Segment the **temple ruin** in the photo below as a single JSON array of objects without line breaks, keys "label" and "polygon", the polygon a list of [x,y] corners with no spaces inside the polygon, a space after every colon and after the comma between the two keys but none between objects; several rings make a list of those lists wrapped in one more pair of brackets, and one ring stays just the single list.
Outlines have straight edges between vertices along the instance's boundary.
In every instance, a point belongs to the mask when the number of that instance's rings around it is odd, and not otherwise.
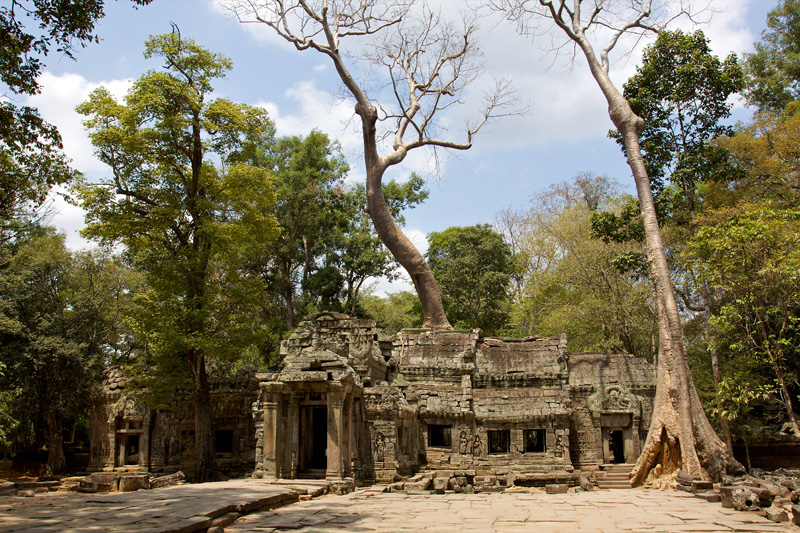
[{"label": "temple ruin", "polygon": [[[485,338],[479,330],[435,332],[427,330],[405,330],[391,337],[371,321],[328,312],[310,315],[281,346],[285,368],[273,373],[239,373],[235,379],[213,383],[218,462],[222,470],[268,478],[323,477],[329,479],[353,479],[358,483],[394,480],[428,470],[464,471],[474,475],[513,476],[515,485],[577,484],[580,472],[591,472],[604,463],[634,462],[646,437],[655,391],[655,365],[630,355],[568,354],[566,337]],[[190,455],[192,421],[161,410],[147,410],[125,392],[122,376],[111,376],[92,410],[90,471],[138,470],[165,472],[178,470]]]}]

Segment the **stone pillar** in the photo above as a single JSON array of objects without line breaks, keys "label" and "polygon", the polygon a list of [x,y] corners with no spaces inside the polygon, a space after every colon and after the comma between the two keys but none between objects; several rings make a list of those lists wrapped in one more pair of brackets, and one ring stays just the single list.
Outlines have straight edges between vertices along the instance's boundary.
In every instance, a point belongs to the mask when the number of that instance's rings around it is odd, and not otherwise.
[{"label": "stone pillar", "polygon": [[294,393],[292,396],[290,411],[290,441],[289,445],[290,455],[290,479],[297,479],[299,461],[300,439],[300,399],[302,395],[299,393]]},{"label": "stone pillar", "polygon": [[343,432],[343,408],[344,394],[340,385],[337,387],[332,387],[327,396],[328,400],[327,413],[327,460],[326,479],[343,479],[343,473],[342,440]]},{"label": "stone pillar", "polygon": [[280,471],[278,461],[280,445],[280,409],[279,394],[267,392],[263,392],[264,396],[263,407],[263,434],[261,440],[261,455],[263,467],[264,477],[278,479]]},{"label": "stone pillar", "polygon": [[343,420],[342,447],[343,477],[352,477],[352,450],[353,434],[352,436],[353,426],[352,420],[353,412],[353,398],[352,393],[346,396],[343,406]]}]

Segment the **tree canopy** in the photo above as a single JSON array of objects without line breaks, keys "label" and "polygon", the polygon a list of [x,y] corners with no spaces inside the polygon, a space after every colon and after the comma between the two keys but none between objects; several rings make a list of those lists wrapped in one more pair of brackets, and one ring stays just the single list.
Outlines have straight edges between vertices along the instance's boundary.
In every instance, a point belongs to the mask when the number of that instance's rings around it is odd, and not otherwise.
[{"label": "tree canopy", "polygon": [[428,235],[429,246],[426,256],[428,262],[441,287],[443,301],[447,314],[458,328],[482,328],[486,334],[497,334],[506,325],[508,312],[506,300],[513,264],[509,247],[501,235],[488,224],[465,227],[452,227],[440,232],[434,232]]},{"label": "tree canopy", "polygon": [[150,70],[135,82],[122,105],[104,88],[97,89],[80,108],[99,159],[111,167],[112,176],[99,184],[83,184],[76,188],[86,211],[87,226],[83,234],[104,244],[123,243],[131,260],[147,274],[148,291],[138,299],[140,331],[148,336],[154,365],[163,359],[165,368],[172,368],[175,360],[181,361],[191,383],[198,459],[197,480],[211,480],[216,473],[206,359],[235,357],[260,334],[253,317],[259,310],[260,279],[243,275],[245,262],[274,237],[278,227],[270,211],[275,200],[274,180],[268,170],[242,162],[245,155],[275,133],[265,111],[221,98],[210,99],[214,81],[231,68],[231,61],[173,33],[151,37],[145,44],[145,56],[163,59],[163,70]]}]

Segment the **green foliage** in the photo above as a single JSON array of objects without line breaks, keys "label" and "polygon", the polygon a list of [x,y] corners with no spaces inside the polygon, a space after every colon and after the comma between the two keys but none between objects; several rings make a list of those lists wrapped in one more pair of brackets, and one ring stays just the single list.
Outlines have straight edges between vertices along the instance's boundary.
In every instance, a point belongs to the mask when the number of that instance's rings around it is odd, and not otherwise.
[{"label": "green foliage", "polygon": [[736,379],[718,392],[724,401],[723,416],[734,417],[754,394],[778,403],[791,412],[797,399],[800,364],[796,356],[800,347],[800,234],[800,211],[796,208],[777,209],[772,205],[742,204],[738,207],[720,210],[703,219],[703,224],[689,244],[685,253],[703,282],[719,294],[722,305],[711,321],[712,338],[727,355]]},{"label": "green foliage", "polygon": [[490,335],[499,332],[507,323],[507,291],[513,266],[511,251],[501,235],[487,224],[470,227],[452,227],[442,232],[434,232],[428,235],[429,246],[426,257],[431,269],[439,284],[446,313],[456,328],[480,328]]},{"label": "green foliage", "polygon": [[[506,216],[503,221],[504,231],[510,239],[522,270],[519,275],[520,289],[512,301],[511,316],[517,335],[550,335],[567,334],[572,351],[626,352],[650,358],[654,356],[654,337],[657,328],[652,301],[652,286],[641,274],[642,244],[628,239],[597,239],[595,233],[592,206],[619,218],[632,202],[627,196],[617,197],[618,186],[606,178],[598,177],[590,179],[585,176],[549,188],[531,199],[531,208],[525,212]],[[595,192],[590,202],[584,191],[588,188]]]},{"label": "green foliage", "polygon": [[[344,288],[343,311],[356,315],[356,307],[359,301],[359,292],[364,283],[371,278],[383,277],[387,279],[396,279],[398,264],[380,240],[369,215],[366,211],[366,191],[363,184],[358,184],[345,193],[342,198],[340,216],[343,222],[339,227],[340,231],[331,232],[331,245],[326,256],[325,264],[340,274]],[[401,228],[405,222],[402,212],[406,209],[414,207],[425,200],[429,193],[424,187],[424,180],[414,173],[406,183],[400,184],[393,180],[383,184],[383,194],[390,211]]]},{"label": "green foliage", "polygon": [[762,34],[762,41],[755,43],[755,53],[745,55],[745,66],[747,77],[747,88],[745,92],[748,102],[762,111],[778,113],[784,110],[789,103],[800,98],[800,3],[796,0],[782,0],[767,16],[767,27]]},{"label": "green foliage", "polygon": [[8,264],[0,273],[0,390],[4,391],[0,400],[0,428],[5,434],[4,439],[24,444],[42,444],[41,435],[50,430],[47,421],[56,420],[59,428],[66,418],[79,419],[85,415],[94,383],[104,364],[112,360],[123,341],[122,311],[128,293],[126,268],[117,259],[98,251],[71,253],[64,246],[64,237],[44,227],[25,239],[16,241]]},{"label": "green foliage", "polygon": [[[38,79],[44,67],[44,58],[53,51],[73,59],[75,48],[97,40],[94,30],[95,22],[104,15],[102,0],[71,1],[51,0],[15,0],[0,7],[0,81],[9,93],[33,95],[40,91]],[[61,137],[55,127],[43,121],[36,109],[26,106],[19,107],[6,100],[0,103],[0,246],[12,239],[26,219],[34,217],[36,207],[43,202],[51,187],[68,181],[75,176],[62,152]],[[152,0],[133,0],[136,4],[145,5]],[[0,264],[4,258],[0,251]]]},{"label": "green foliage", "polygon": [[359,302],[359,306],[365,317],[373,319],[389,334],[394,334],[405,328],[419,328],[422,324],[422,309],[417,295],[409,291],[402,291],[388,294],[384,297],[378,296],[373,293],[373,288],[368,288]]},{"label": "green foliage", "polygon": [[87,213],[84,235],[105,244],[123,243],[130,258],[147,274],[148,290],[135,298],[137,331],[146,338],[152,354],[172,357],[192,349],[221,358],[235,358],[242,346],[254,342],[260,333],[252,316],[258,309],[257,295],[263,292],[258,278],[242,276],[240,269],[276,232],[276,223],[270,213],[275,197],[272,177],[266,170],[241,162],[243,153],[273,137],[274,128],[264,111],[223,99],[207,100],[213,79],[225,74],[231,62],[174,33],[151,38],[146,44],[146,57],[164,57],[166,71],[150,71],[137,81],[121,105],[103,88],[94,91],[87,102],[79,106],[99,158],[112,168],[114,177],[100,184],[80,184],[76,189]]},{"label": "green foliage", "polygon": [[713,200],[716,205],[733,205],[742,200],[751,202],[768,201],[783,205],[794,206],[800,201],[800,165],[797,155],[797,140],[800,135],[800,116],[797,112],[797,104],[791,103],[781,115],[767,112],[756,113],[751,123],[743,127],[731,138],[720,138],[715,142],[727,151],[731,164],[739,169],[735,179],[726,186],[712,190]]},{"label": "green foliage", "polygon": [[259,145],[253,145],[251,154],[241,153],[256,165],[270,170],[275,178],[276,200],[271,212],[281,227],[281,233],[264,248],[254,262],[254,268],[265,281],[273,303],[271,314],[281,313],[285,324],[284,330],[292,329],[295,325],[294,314],[308,303],[312,291],[328,292],[330,281],[324,277],[327,272],[314,275],[325,254],[331,232],[336,233],[344,222],[337,214],[342,201],[344,176],[349,168],[336,143],[315,129],[307,137],[291,136],[272,141],[267,139]]},{"label": "green foliage", "polygon": [[[713,138],[731,133],[731,128],[720,123],[731,115],[729,97],[743,88],[743,75],[735,55],[731,54],[723,61],[712,55],[708,42],[701,30],[687,35],[680,31],[662,31],[655,43],[645,49],[643,61],[636,74],[625,83],[623,93],[635,113],[645,120],[645,127],[640,138],[644,159],[660,211],[684,222],[695,212],[698,199],[697,183],[712,179],[718,179],[726,173],[724,151],[708,143]],[[622,140],[617,132],[611,133],[622,147]]]}]

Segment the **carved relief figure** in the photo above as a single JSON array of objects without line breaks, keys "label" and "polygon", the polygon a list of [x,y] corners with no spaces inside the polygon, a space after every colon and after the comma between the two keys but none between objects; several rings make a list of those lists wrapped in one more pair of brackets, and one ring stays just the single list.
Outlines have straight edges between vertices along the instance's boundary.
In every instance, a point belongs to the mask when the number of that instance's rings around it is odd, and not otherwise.
[{"label": "carved relief figure", "polygon": [[473,446],[473,456],[478,457],[482,455],[482,444],[481,440],[480,435],[475,435]]},{"label": "carved relief figure", "polygon": [[468,440],[466,432],[462,430],[460,434],[459,447],[459,453],[465,456],[468,452]]},{"label": "carved relief figure", "polygon": [[384,462],[385,458],[385,444],[383,436],[379,436],[376,443],[375,456],[375,462],[380,463]]}]

